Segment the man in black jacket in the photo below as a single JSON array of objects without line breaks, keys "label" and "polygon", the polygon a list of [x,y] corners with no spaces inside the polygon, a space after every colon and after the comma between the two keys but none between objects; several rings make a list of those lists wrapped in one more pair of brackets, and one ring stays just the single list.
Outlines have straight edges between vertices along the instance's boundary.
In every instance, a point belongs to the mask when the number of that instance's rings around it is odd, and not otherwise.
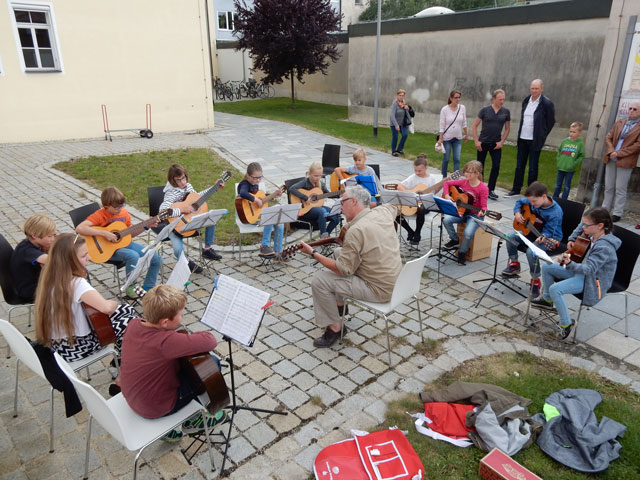
[{"label": "man in black jacket", "polygon": [[519,196],[523,183],[527,159],[530,159],[527,186],[537,180],[538,170],[538,162],[541,150],[544,145],[545,141],[555,122],[555,111],[553,102],[547,97],[542,94],[544,88],[542,80],[534,79],[530,86],[530,95],[522,102],[522,112],[518,135],[517,148],[517,162],[512,190],[505,197]]}]

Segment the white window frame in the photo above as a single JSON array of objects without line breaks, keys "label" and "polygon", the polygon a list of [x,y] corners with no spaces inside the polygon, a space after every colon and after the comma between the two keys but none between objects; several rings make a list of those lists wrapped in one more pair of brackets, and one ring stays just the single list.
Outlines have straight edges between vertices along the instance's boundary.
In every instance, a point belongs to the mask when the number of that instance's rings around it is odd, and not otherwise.
[{"label": "white window frame", "polygon": [[362,4],[363,6],[363,0],[355,0],[355,5],[361,6]]},{"label": "white window frame", "polygon": [[[23,1],[7,0],[8,7],[18,54],[19,62],[24,73],[52,73],[63,72],[63,63],[59,45],[60,45],[56,27],[56,22],[52,2],[28,1]],[[23,49],[20,39],[18,30],[19,26],[15,18],[15,10],[22,10],[42,12],[47,16],[47,28],[51,45],[54,67],[27,67],[24,60]],[[40,61],[39,54],[36,47],[36,52],[39,63]]]},{"label": "white window frame", "polygon": [[[218,10],[216,19],[217,23],[217,27],[219,31],[233,31],[234,29],[235,23],[234,19],[235,13],[234,11]],[[227,22],[227,28],[221,28],[219,24],[219,20],[220,14],[225,14]]]}]

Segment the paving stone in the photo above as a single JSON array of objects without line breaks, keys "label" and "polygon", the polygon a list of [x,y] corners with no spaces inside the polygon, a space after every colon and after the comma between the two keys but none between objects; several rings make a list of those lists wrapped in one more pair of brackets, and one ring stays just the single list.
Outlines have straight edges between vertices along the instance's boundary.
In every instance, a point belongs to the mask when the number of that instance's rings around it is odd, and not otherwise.
[{"label": "paving stone", "polygon": [[462,335],[464,332],[458,328],[452,325],[448,325],[440,331],[444,334],[448,336],[455,336]]},{"label": "paving stone", "polygon": [[512,344],[505,341],[495,341],[490,343],[491,348],[497,352],[506,353],[515,353],[515,349]]},{"label": "paving stone", "polygon": [[294,457],[294,459],[297,464],[308,472],[312,471],[314,461],[321,449],[318,445],[314,444],[307,447]]},{"label": "paving stone", "polygon": [[348,394],[356,388],[356,384],[350,380],[344,377],[336,377],[328,382],[328,385],[337,391],[342,394]]},{"label": "paving stone", "polygon": [[598,370],[598,374],[611,381],[625,385],[630,384],[632,380],[627,376],[618,372],[617,372],[606,367],[603,367]]},{"label": "paving stone", "polygon": [[317,384],[317,380],[307,372],[303,371],[291,378],[291,383],[295,385],[303,391],[307,391]]},{"label": "paving stone", "polygon": [[309,399],[309,395],[302,391],[296,387],[292,387],[279,394],[277,398],[283,403],[291,410],[295,409],[304,403]]},{"label": "paving stone", "polygon": [[280,434],[292,431],[299,426],[301,422],[300,418],[290,412],[286,415],[271,415],[268,420],[268,423]]},{"label": "paving stone", "polygon": [[434,365],[427,365],[415,373],[414,372],[414,377],[419,380],[424,384],[431,383],[442,375],[446,371]]},{"label": "paving stone", "polygon": [[[255,361],[243,368],[243,372],[254,381],[259,382],[267,378],[273,374],[273,370],[268,366],[261,362]],[[235,362],[235,355],[234,360]]]},{"label": "paving stone", "polygon": [[381,400],[378,400],[373,403],[364,409],[365,413],[373,417],[379,424],[383,424],[386,414],[387,407],[386,403]]},{"label": "paving stone", "polygon": [[433,365],[445,371],[450,371],[456,367],[461,363],[456,359],[447,354],[443,354],[433,361]]},{"label": "paving stone", "polygon": [[296,357],[292,360],[295,364],[306,371],[310,371],[320,364],[320,361],[315,357],[306,352]]},{"label": "paving stone", "polygon": [[313,387],[306,392],[313,397],[319,397],[324,405],[328,406],[333,404],[337,401],[343,397],[337,391],[329,386],[322,383],[320,383]]},{"label": "paving stone", "polygon": [[252,427],[243,434],[251,444],[259,450],[268,444],[275,440],[278,434],[264,422],[260,422]]},{"label": "paving stone", "polygon": [[593,371],[596,369],[597,365],[593,362],[589,360],[579,357],[572,357],[570,363],[570,365],[574,367],[581,368],[588,371]]},{"label": "paving stone", "polygon": [[254,453],[255,453],[256,449],[250,444],[246,438],[242,437],[237,437],[231,442],[228,451],[228,455],[231,460],[236,463],[240,463]]},{"label": "paving stone", "polygon": [[284,378],[289,378],[296,374],[296,373],[300,371],[300,368],[289,360],[286,359],[272,366],[273,371],[279,374]]}]

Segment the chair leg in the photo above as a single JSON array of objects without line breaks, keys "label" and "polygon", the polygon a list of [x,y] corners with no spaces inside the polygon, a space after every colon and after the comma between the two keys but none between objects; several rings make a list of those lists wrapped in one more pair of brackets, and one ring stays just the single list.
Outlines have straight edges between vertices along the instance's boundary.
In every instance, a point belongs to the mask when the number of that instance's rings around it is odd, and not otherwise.
[{"label": "chair leg", "polygon": [[574,325],[573,339],[572,343],[576,344],[576,339],[577,331],[581,314],[583,307],[582,303],[581,302],[579,307],[578,314],[578,315],[576,319],[575,326]]},{"label": "chair leg", "polygon": [[85,463],[85,471],[84,475],[83,480],[87,480],[88,478],[89,461],[90,451],[91,432],[92,422],[92,415],[89,415],[88,421],[86,446]]},{"label": "chair leg", "polygon": [[419,300],[417,295],[414,296],[414,297],[416,301],[416,305],[419,319],[420,329],[421,342],[424,343],[423,327],[421,313]]},{"label": "chair leg", "polygon": [[342,320],[341,325],[341,333],[339,341],[341,345],[343,342],[344,329],[345,321],[345,313],[348,302],[349,301],[345,298],[344,300],[342,313],[341,320]]},{"label": "chair leg", "polygon": [[13,416],[14,418],[18,416],[17,406],[18,398],[18,389],[19,367],[19,360],[20,359],[16,358],[16,368],[15,383],[14,404],[14,412]]},{"label": "chair leg", "polygon": [[[387,340],[388,358],[388,362],[390,368],[392,366],[391,361],[390,340],[390,336],[388,323],[388,319],[386,315],[382,314],[384,318],[385,322],[385,327]],[[376,315],[376,320],[377,318],[377,313]],[[375,318],[374,321],[375,323]]]},{"label": "chair leg", "polygon": [[50,392],[50,448],[49,453],[54,453],[54,389],[55,388],[51,387]]},{"label": "chair leg", "polygon": [[[212,472],[215,472],[214,458],[213,458],[211,438],[210,437],[210,433],[206,419],[206,408],[201,411],[202,418],[206,420],[203,423],[208,445],[208,452],[211,465]],[[213,427],[210,429],[213,430]]]},{"label": "chair leg", "polygon": [[86,367],[87,381],[88,382],[92,381],[91,380],[90,372],[88,364]]}]

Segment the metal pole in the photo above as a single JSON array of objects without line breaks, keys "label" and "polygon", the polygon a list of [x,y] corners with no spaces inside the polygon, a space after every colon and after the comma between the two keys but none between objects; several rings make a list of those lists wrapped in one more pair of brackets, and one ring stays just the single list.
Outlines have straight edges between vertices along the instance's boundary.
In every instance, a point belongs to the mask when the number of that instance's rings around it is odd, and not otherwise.
[{"label": "metal pole", "polygon": [[[625,41],[622,53],[614,94],[612,101],[612,107],[607,124],[606,132],[608,133],[615,122],[623,86],[624,78],[626,72],[629,56],[631,52],[631,45],[637,20],[637,16],[630,16]],[[590,205],[593,209],[597,204],[604,179],[605,169],[605,164],[600,160],[594,186]],[[603,154],[605,146],[603,144],[602,150]],[[603,100],[606,102],[606,98]]]},{"label": "metal pole", "polygon": [[377,23],[376,46],[375,69],[375,80],[374,103],[373,135],[374,138],[377,138],[378,122],[379,90],[380,64],[380,47],[381,25],[381,4],[382,0],[378,0],[377,9]]},{"label": "metal pole", "polygon": [[213,64],[211,44],[210,27],[209,10],[209,5],[208,0],[205,0],[206,25],[207,35],[207,44],[208,48],[207,51],[209,59],[210,78],[211,90],[212,90],[211,95],[212,103],[215,104],[215,98],[214,77]]}]

